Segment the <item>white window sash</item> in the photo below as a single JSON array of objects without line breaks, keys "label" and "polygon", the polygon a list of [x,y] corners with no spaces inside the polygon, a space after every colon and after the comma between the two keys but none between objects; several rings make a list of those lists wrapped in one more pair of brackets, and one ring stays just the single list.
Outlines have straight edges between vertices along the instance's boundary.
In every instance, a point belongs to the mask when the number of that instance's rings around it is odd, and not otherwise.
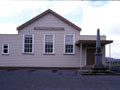
[{"label": "white window sash", "polygon": [[[54,54],[55,52],[55,35],[53,34],[44,34],[43,45],[43,54]],[[50,53],[49,51],[49,53],[45,52],[45,39],[47,35],[52,35],[53,37],[53,52]]]},{"label": "white window sash", "polygon": [[[3,43],[2,44],[2,54],[9,54],[9,43]],[[8,49],[8,53],[4,53],[4,45],[6,44],[8,46],[7,51]]]},{"label": "white window sash", "polygon": [[[34,53],[34,34],[23,34],[23,48],[22,53]],[[24,48],[25,50],[25,35],[32,35],[32,52],[25,52]]]},{"label": "white window sash", "polygon": [[[75,54],[75,35],[73,34],[64,34],[64,54]],[[73,37],[73,45],[72,43],[73,47],[73,52],[71,53],[67,53],[66,50],[65,46],[66,44],[66,36],[68,35],[72,35]]]}]

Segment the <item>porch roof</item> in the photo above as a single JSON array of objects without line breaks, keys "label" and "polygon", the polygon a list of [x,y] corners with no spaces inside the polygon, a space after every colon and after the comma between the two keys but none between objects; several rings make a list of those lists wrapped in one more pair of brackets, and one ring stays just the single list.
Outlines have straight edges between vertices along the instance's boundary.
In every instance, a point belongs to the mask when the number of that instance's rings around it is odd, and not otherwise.
[{"label": "porch roof", "polygon": [[[76,43],[76,45],[80,45],[82,42],[82,45],[88,46],[89,45],[95,46],[96,44],[96,40],[78,40]],[[101,40],[101,44],[102,46],[108,44],[109,44],[113,42],[113,40]]]}]

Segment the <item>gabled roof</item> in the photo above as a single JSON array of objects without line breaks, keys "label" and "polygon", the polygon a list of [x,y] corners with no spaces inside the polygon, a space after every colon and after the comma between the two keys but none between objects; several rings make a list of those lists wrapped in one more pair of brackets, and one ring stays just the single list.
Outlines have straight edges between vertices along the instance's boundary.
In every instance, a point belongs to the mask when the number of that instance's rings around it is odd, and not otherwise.
[{"label": "gabled roof", "polygon": [[78,30],[81,31],[81,28],[77,26],[63,17],[53,11],[49,9],[44,12],[35,17],[21,25],[17,27],[17,30],[20,30],[25,27],[29,25],[37,20],[50,13],[58,18],[69,25]]}]

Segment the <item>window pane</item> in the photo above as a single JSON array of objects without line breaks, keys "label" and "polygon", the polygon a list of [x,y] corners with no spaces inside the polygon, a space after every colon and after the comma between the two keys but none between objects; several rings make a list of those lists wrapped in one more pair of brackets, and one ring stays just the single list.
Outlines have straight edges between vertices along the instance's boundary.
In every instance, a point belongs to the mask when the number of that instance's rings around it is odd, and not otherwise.
[{"label": "window pane", "polygon": [[33,38],[32,35],[25,35],[24,39],[25,37],[24,41],[25,39],[24,44],[24,52],[32,52],[32,45],[33,47],[32,43],[33,45],[32,38]]},{"label": "window pane", "polygon": [[28,50],[31,52],[32,52],[32,49]]},{"label": "window pane", "polygon": [[9,50],[8,45],[9,44],[4,43],[3,46],[3,51],[2,49],[3,53],[4,54],[8,54],[8,48]]},{"label": "window pane", "polygon": [[46,43],[45,45],[45,49],[48,48]]},{"label": "window pane", "polygon": [[24,52],[27,52],[26,48],[25,50],[24,48]]},{"label": "window pane", "polygon": [[73,53],[73,35],[66,35],[65,38],[65,53]]},{"label": "window pane", "polygon": [[66,35],[66,36],[65,40],[66,44],[73,44],[73,35]]},{"label": "window pane", "polygon": [[30,44],[30,48],[32,49],[32,44]]},{"label": "window pane", "polygon": [[47,48],[46,50],[45,48],[45,52],[48,52]]},{"label": "window pane", "polygon": [[5,43],[4,48],[8,48],[8,44],[7,46]]},{"label": "window pane", "polygon": [[45,35],[45,53],[53,53],[53,35]]},{"label": "window pane", "polygon": [[45,38],[45,42],[53,42],[53,35],[46,35]]},{"label": "window pane", "polygon": [[32,39],[31,38],[30,43],[32,43]]},{"label": "window pane", "polygon": [[4,49],[4,53],[8,53],[8,50],[6,49]]},{"label": "window pane", "polygon": [[24,43],[28,43],[28,39],[27,41],[26,37]]}]

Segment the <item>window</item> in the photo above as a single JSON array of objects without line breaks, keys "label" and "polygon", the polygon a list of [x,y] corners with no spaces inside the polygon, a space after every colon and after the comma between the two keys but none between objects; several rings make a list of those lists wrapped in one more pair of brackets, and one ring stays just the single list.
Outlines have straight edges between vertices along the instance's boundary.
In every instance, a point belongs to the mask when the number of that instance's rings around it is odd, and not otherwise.
[{"label": "window", "polygon": [[54,52],[54,35],[50,35],[52,34],[48,35],[44,35],[44,53],[53,54]]},{"label": "window", "polygon": [[75,49],[74,42],[74,35],[65,35],[64,40],[64,53],[67,54],[74,54],[74,50],[75,52],[74,47]]},{"label": "window", "polygon": [[33,53],[33,37],[34,39],[33,35],[24,35],[24,39],[23,48],[23,52],[26,53]]},{"label": "window", "polygon": [[2,46],[2,54],[9,54],[9,44],[7,43],[3,43]]}]

